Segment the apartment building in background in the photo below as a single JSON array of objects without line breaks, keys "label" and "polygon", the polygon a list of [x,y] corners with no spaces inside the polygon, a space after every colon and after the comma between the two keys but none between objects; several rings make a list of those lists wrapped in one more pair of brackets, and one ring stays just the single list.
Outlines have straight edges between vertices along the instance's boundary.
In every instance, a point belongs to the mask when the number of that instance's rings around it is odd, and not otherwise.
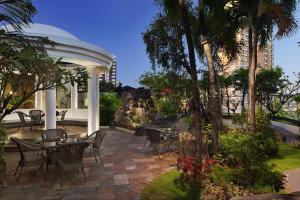
[{"label": "apartment building in background", "polygon": [[[249,53],[249,49],[248,43],[249,39],[248,35],[248,31],[246,28],[245,30],[241,30],[239,34],[237,36],[239,40],[243,41],[244,45],[241,48],[240,54],[239,54],[235,60],[229,63],[224,67],[225,73],[230,74],[237,69],[241,67],[246,68],[248,68],[249,62],[248,57]],[[258,71],[262,68],[272,68],[274,65],[274,55],[273,42],[269,41],[266,47],[262,48],[263,49],[258,49],[257,59],[258,65],[257,69]]]},{"label": "apartment building in background", "polygon": [[100,74],[99,79],[101,81],[109,82],[113,84],[115,86],[117,86],[117,65],[116,60],[115,60],[112,65],[109,71],[109,73],[104,73]]}]

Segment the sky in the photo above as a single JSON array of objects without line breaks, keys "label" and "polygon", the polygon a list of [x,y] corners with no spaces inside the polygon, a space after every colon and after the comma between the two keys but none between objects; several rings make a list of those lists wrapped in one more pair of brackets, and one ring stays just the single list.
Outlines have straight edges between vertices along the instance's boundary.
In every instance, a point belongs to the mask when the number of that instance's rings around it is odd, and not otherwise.
[{"label": "sky", "polygon": [[[152,0],[84,0],[32,0],[38,11],[38,13],[33,17],[33,22],[51,25],[68,31],[82,40],[99,46],[111,52],[117,56],[117,79],[124,85],[128,85],[136,87],[139,86],[138,81],[139,76],[145,72],[151,70],[151,65],[148,57],[146,53],[141,33],[145,31],[147,27],[151,22],[158,11]],[[297,43],[300,39],[300,31],[298,30],[295,34],[288,38],[274,41],[275,63],[283,68],[287,75],[293,76],[293,72],[300,72],[300,48]],[[300,5],[298,9],[296,16],[300,23]]]}]

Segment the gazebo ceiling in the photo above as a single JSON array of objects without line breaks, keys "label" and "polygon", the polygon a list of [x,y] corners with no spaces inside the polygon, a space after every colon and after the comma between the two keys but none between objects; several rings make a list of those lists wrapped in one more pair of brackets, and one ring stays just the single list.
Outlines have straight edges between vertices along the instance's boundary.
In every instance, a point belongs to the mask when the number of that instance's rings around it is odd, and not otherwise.
[{"label": "gazebo ceiling", "polygon": [[[47,52],[51,57],[62,58],[62,61],[75,64],[80,65],[87,67],[93,67],[110,68],[112,64],[116,57],[108,51],[102,48],[86,42],[82,41],[78,38],[72,34],[62,29],[53,26],[42,24],[35,23],[23,28],[22,33],[29,36],[35,36],[46,37],[58,44],[53,47],[47,47]],[[12,26],[7,26],[3,28],[10,32],[14,32],[15,31]]]}]

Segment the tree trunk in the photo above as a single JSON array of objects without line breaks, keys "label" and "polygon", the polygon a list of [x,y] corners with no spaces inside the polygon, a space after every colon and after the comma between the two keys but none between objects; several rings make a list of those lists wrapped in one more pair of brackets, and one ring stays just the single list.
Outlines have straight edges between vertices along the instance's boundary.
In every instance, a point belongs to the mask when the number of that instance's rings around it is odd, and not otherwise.
[{"label": "tree trunk", "polygon": [[252,17],[250,13],[249,15],[249,21],[250,23],[248,32],[249,36],[249,58],[248,87],[248,121],[250,128],[250,130],[254,132],[256,131],[255,116],[255,70],[256,72],[255,65],[255,61],[254,56],[255,58],[255,52],[257,52],[257,43],[256,45],[254,40],[253,42],[253,38],[256,38],[256,30],[255,32],[252,26]]},{"label": "tree trunk", "polygon": [[[195,50],[192,37],[191,25],[188,16],[188,14],[185,0],[179,0],[180,6],[181,15],[185,33],[188,49],[188,53],[190,64],[189,72],[191,77],[192,83],[192,92],[194,104],[193,109],[194,107],[195,126],[196,148],[195,152],[196,160],[196,167],[201,170],[202,168],[203,151],[206,151],[203,147],[203,135],[201,121],[201,115],[200,96],[198,80],[196,64],[195,55]],[[201,180],[201,174],[197,174],[198,181],[199,180]]]},{"label": "tree trunk", "polygon": [[241,105],[241,113],[244,113],[245,111],[245,98],[246,94],[243,90],[242,96]]},{"label": "tree trunk", "polygon": [[219,86],[218,85],[218,80],[212,57],[212,51],[210,42],[205,37],[201,36],[202,44],[207,61],[208,66],[208,70],[209,92],[209,97],[208,95],[209,105],[208,103],[210,114],[210,121],[212,125],[212,154],[216,154],[218,150],[218,133],[221,128],[222,124],[221,103]]}]

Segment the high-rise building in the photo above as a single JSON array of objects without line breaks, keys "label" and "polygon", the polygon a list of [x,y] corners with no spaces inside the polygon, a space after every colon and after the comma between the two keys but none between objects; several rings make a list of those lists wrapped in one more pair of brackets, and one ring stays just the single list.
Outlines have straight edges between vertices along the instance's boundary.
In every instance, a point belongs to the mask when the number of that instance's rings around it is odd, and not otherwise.
[{"label": "high-rise building", "polygon": [[113,64],[110,69],[109,72],[110,73],[106,73],[100,74],[99,79],[101,81],[109,82],[113,84],[115,86],[117,86],[117,78],[116,74],[117,70],[116,68],[117,68],[116,64],[116,60],[114,60]]},{"label": "high-rise building", "polygon": [[[248,56],[249,54],[249,48],[248,43],[249,39],[248,35],[248,31],[249,30],[245,29],[240,31],[240,32],[237,36],[238,40],[242,41],[243,42],[243,46],[241,48],[240,53],[235,60],[234,60],[229,63],[224,67],[225,73],[230,74],[237,69],[241,67],[246,68],[248,68],[249,64]],[[258,61],[257,70],[261,68],[272,68],[274,64],[273,60],[274,60],[273,56],[274,54],[273,45],[272,41],[269,41],[267,45],[262,49],[261,50],[258,46],[257,63]]]},{"label": "high-rise building", "polygon": [[117,83],[116,75],[117,71],[116,60],[115,60],[110,70],[109,75],[109,82],[113,84],[115,87]]}]

